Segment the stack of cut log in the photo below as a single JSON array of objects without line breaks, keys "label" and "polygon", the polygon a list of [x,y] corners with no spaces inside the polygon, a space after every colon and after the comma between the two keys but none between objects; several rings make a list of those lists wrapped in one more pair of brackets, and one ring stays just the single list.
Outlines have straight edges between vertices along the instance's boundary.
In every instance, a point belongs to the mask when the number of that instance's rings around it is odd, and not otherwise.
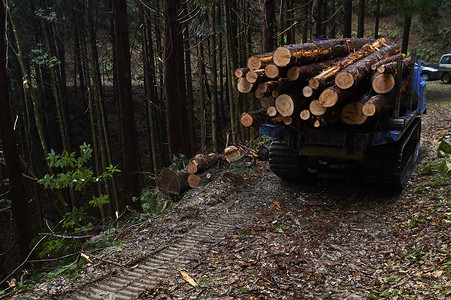
[{"label": "stack of cut log", "polygon": [[402,69],[405,79],[414,61],[400,53],[399,45],[388,43],[384,38],[373,41],[365,39],[331,39],[317,42],[282,46],[273,52],[249,57],[247,67],[236,69],[235,74],[238,78],[237,87],[240,93],[253,93],[259,100],[261,109],[241,114],[241,125],[258,127],[266,123],[281,123],[299,128],[304,123],[317,127],[337,123],[352,125],[361,125],[371,118],[390,116],[396,99],[402,91],[406,91],[407,80],[401,81],[397,75]]}]

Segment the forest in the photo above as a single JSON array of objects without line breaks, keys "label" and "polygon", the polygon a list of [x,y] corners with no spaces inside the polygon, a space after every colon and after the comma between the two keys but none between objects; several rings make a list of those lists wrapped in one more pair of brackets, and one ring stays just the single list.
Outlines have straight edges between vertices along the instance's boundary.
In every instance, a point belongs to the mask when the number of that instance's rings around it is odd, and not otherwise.
[{"label": "forest", "polygon": [[451,24],[445,18],[449,15],[451,4],[445,0],[288,0],[284,1],[266,0],[95,0],[2,0],[0,24],[1,31],[0,118],[1,137],[0,196],[0,274],[1,288],[6,287],[10,276],[24,267],[41,272],[50,269],[65,259],[80,253],[84,236],[105,231],[130,216],[139,219],[140,213],[156,213],[161,210],[154,184],[160,170],[170,165],[176,168],[197,153],[222,152],[227,142],[244,143],[259,137],[255,129],[244,128],[240,123],[241,113],[259,108],[252,94],[238,93],[235,69],[246,65],[250,55],[270,52],[283,45],[309,42],[317,38],[362,37],[373,39],[383,37],[400,45],[403,53],[409,54],[415,46],[418,58],[435,63],[440,55],[450,51]]}]

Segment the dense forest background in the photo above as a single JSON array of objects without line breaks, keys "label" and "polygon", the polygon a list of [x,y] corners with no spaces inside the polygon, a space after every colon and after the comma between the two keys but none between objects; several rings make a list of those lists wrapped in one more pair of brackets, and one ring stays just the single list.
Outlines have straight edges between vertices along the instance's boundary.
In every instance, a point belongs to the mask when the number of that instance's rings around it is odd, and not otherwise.
[{"label": "dense forest background", "polygon": [[[75,235],[86,231],[103,229],[126,211],[142,211],[141,201],[143,188],[153,188],[156,176],[163,167],[200,152],[222,151],[228,138],[231,142],[243,142],[257,137],[255,131],[239,127],[239,117],[242,112],[255,109],[252,96],[237,93],[233,73],[236,67],[245,66],[249,55],[269,52],[281,45],[311,41],[315,38],[358,37],[375,38],[382,37],[402,45],[403,51],[409,53],[414,47],[420,59],[435,63],[440,55],[450,51],[451,23],[446,17],[451,13],[450,1],[344,0],[230,0],[226,1],[136,0],[125,1],[115,0],[2,0],[4,35],[2,69],[4,81],[1,100],[3,164],[0,169],[0,280],[13,268],[29,257],[30,247],[41,239],[40,233]],[[61,244],[55,242],[44,249],[47,258],[54,259],[64,251],[56,251]]]}]

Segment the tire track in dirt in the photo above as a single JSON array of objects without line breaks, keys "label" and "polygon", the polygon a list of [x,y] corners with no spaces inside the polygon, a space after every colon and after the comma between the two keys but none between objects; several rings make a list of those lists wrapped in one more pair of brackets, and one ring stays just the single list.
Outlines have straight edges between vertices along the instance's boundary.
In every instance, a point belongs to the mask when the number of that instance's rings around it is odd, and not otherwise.
[{"label": "tire track in dirt", "polygon": [[186,234],[184,238],[170,246],[165,247],[160,251],[150,256],[137,265],[137,267],[124,269],[117,272],[99,281],[88,286],[83,290],[70,295],[66,295],[67,299],[82,299],[87,300],[102,299],[130,299],[137,296],[142,292],[149,288],[155,287],[163,280],[169,276],[174,275],[207,246],[220,241],[229,232],[244,224],[249,216],[242,210],[223,214],[203,225],[199,226]]}]

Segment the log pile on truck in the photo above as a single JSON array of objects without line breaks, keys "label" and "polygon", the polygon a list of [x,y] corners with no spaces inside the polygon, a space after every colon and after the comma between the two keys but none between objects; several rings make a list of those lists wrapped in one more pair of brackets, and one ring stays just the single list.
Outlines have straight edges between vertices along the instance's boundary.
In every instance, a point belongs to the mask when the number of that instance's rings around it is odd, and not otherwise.
[{"label": "log pile on truck", "polygon": [[389,121],[402,107],[403,99],[411,96],[409,85],[415,59],[400,53],[399,45],[388,43],[384,38],[376,40],[358,39],[335,39],[283,46],[270,53],[250,56],[246,66],[236,69],[235,74],[238,79],[237,88],[240,93],[253,93],[260,103],[260,109],[241,114],[241,125],[259,127],[266,123],[283,124],[299,128],[304,124],[308,126],[321,127],[338,126],[335,124],[362,126],[366,124],[379,125]]}]

